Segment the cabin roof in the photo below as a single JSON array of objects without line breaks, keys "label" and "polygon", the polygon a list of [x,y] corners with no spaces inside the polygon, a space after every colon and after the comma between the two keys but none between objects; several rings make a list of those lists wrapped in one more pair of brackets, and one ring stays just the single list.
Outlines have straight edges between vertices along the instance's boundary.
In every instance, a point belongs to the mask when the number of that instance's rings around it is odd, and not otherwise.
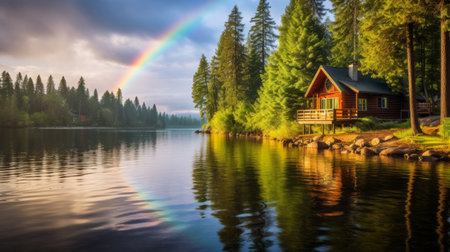
[{"label": "cabin roof", "polygon": [[[358,70],[358,81],[353,81],[348,75],[348,68],[344,68],[325,66],[321,66],[318,71],[318,73],[322,70],[324,71],[327,77],[331,78],[332,82],[336,85],[341,92],[351,92],[351,91],[359,93],[374,93],[379,94],[394,95],[394,94],[384,81],[380,79],[370,77],[369,75],[364,75]],[[316,79],[314,79],[309,88],[306,95],[307,97],[310,90]]]}]

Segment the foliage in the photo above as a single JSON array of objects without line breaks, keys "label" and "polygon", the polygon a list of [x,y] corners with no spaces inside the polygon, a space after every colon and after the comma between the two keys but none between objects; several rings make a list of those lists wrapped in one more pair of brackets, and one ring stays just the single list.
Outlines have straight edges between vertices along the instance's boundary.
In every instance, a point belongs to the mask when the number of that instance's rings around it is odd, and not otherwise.
[{"label": "foliage", "polygon": [[441,126],[440,130],[440,134],[446,139],[450,140],[450,116],[449,118],[445,118],[444,121],[444,122]]},{"label": "foliage", "polygon": [[349,63],[353,62],[354,58],[359,59],[359,52],[354,50],[354,42],[357,46],[357,37],[354,37],[354,16],[356,11],[357,20],[362,17],[362,5],[361,0],[332,0],[333,10],[335,19],[330,25],[330,29],[332,36],[332,42],[333,46],[331,50],[331,54],[330,61],[334,67],[346,67]]},{"label": "foliage", "polygon": [[117,90],[117,95],[106,90],[100,101],[96,89],[91,97],[84,80],[81,76],[77,88],[67,86],[66,80],[63,76],[57,90],[51,75],[48,79],[46,91],[39,75],[34,86],[33,78],[23,77],[19,72],[13,86],[10,74],[4,71],[2,74],[0,90],[0,127],[55,126],[107,126],[148,127],[152,128],[169,126],[173,127],[182,126],[198,127],[202,124],[200,120],[189,117],[171,117],[164,113],[158,113],[156,106],[148,107],[143,102],[142,107],[137,96],[132,103],[128,98],[123,106],[121,90]]},{"label": "foliage", "polygon": [[272,131],[281,126],[281,122],[288,122],[293,121],[296,110],[304,106],[304,94],[309,84],[320,65],[326,63],[327,46],[327,42],[325,34],[325,29],[318,19],[314,17],[312,10],[313,6],[309,5],[307,1],[291,1],[291,2],[282,18],[282,25],[280,29],[279,46],[278,50],[271,55],[268,60],[267,72],[264,77],[262,88],[255,106],[256,113],[254,122],[258,122],[258,127],[264,131]]},{"label": "foliage", "polygon": [[224,92],[223,102],[222,106],[227,108],[229,107],[233,108],[238,102],[247,99],[245,95],[248,90],[248,69],[245,64],[247,61],[247,55],[245,46],[243,44],[243,32],[244,26],[242,23],[242,17],[236,5],[229,16],[228,20],[225,24],[225,29],[221,36],[218,47],[218,79],[223,83],[222,85]]},{"label": "foliage", "polygon": [[206,55],[202,55],[200,61],[198,69],[193,78],[192,94],[192,98],[195,105],[195,107],[199,109],[201,118],[204,119],[206,114],[208,93],[208,84],[210,80],[210,74],[211,76],[209,65],[205,56]]},{"label": "foliage", "polygon": [[249,55],[248,59],[249,81],[248,97],[250,102],[254,102],[258,96],[258,91],[262,83],[261,75],[265,73],[265,67],[270,51],[274,48],[276,37],[274,30],[275,30],[275,23],[270,14],[270,6],[267,0],[260,0],[255,16],[251,19],[251,23],[253,23],[248,35],[248,49]]}]

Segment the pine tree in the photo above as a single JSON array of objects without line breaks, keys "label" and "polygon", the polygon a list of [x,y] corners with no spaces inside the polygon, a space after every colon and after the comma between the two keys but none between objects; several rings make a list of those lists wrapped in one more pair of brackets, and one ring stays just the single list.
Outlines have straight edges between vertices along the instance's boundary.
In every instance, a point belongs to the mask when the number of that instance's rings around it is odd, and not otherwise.
[{"label": "pine tree", "polygon": [[44,95],[44,86],[41,78],[40,75],[38,75],[36,81],[36,89],[35,91],[37,96],[40,97]]},{"label": "pine tree", "polygon": [[67,85],[67,83],[64,76],[63,76],[60,81],[58,89],[58,93],[65,99],[67,99],[69,91],[69,89]]},{"label": "pine tree", "polygon": [[34,87],[34,83],[31,77],[29,77],[27,82],[26,89],[26,94],[31,100],[34,97],[35,93]]},{"label": "pine tree", "polygon": [[86,113],[88,97],[86,91],[84,78],[82,77],[80,77],[76,91],[77,109],[79,116]]},{"label": "pine tree", "polygon": [[333,7],[333,11],[335,19],[331,24],[330,28],[332,35],[332,42],[333,46],[331,50],[331,56],[330,61],[333,66],[342,67],[347,67],[348,64],[358,60],[359,54],[357,49],[358,41],[358,20],[362,13],[362,5],[361,0],[331,0]]},{"label": "pine tree", "polygon": [[274,48],[274,44],[276,39],[275,31],[275,23],[271,17],[270,12],[270,6],[267,0],[260,0],[255,16],[251,20],[252,26],[249,32],[248,39],[248,49],[249,55],[248,60],[249,78],[249,86],[248,95],[250,102],[254,102],[257,97],[257,93],[262,83],[260,75],[265,73],[265,67],[270,51]]},{"label": "pine tree", "polygon": [[2,72],[1,84],[2,96],[6,97],[7,98],[12,97],[12,96],[14,93],[14,87],[12,79],[9,73],[5,71]]},{"label": "pine tree", "polygon": [[19,72],[16,77],[16,80],[14,86],[14,93],[17,95],[21,95],[22,92],[23,80],[22,74]]},{"label": "pine tree", "polygon": [[282,18],[282,25],[280,29],[279,46],[277,51],[270,56],[268,61],[267,72],[264,77],[263,84],[256,106],[257,114],[253,120],[255,125],[264,130],[277,128],[284,122],[289,122],[293,121],[296,110],[302,107],[304,101],[303,96],[320,65],[326,63],[326,58],[328,45],[325,39],[325,29],[318,18],[313,15],[313,7],[308,0],[292,0],[286,9],[286,11]]},{"label": "pine tree", "polygon": [[204,119],[206,115],[207,104],[208,94],[208,84],[210,80],[210,70],[209,65],[205,56],[206,55],[202,55],[200,61],[198,69],[193,78],[192,91],[192,97],[195,107],[199,109],[201,118]]},{"label": "pine tree", "polygon": [[211,71],[210,79],[208,84],[207,97],[206,101],[207,101],[206,109],[207,113],[207,120],[209,121],[213,118],[214,114],[218,111],[221,100],[223,97],[223,93],[222,84],[219,79],[218,70],[219,69],[218,64],[218,58],[217,53],[216,51],[216,55],[212,57],[210,69]]},{"label": "pine tree", "polygon": [[55,92],[56,91],[54,81],[52,75],[50,75],[47,82],[46,91],[47,94],[51,94]]},{"label": "pine tree", "polygon": [[219,44],[219,67],[218,72],[220,81],[222,82],[225,93],[224,102],[224,107],[229,107],[233,108],[239,103],[237,102],[246,100],[245,94],[248,89],[248,77],[246,65],[245,66],[247,57],[246,53],[246,49],[243,43],[243,32],[244,26],[242,23],[242,17],[236,5],[234,7],[225,25],[225,29],[221,37]]}]

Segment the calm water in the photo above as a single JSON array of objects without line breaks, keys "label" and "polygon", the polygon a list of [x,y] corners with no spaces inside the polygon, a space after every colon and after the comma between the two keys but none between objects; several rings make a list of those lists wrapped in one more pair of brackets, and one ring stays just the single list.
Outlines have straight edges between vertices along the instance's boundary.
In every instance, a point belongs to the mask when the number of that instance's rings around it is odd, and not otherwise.
[{"label": "calm water", "polygon": [[150,131],[53,129],[49,130],[4,130],[0,130],[0,251],[34,250],[95,251],[218,251],[222,250],[319,251],[449,251],[450,211],[450,166],[446,164],[421,164],[398,159],[362,158],[358,156],[334,154],[330,152],[316,153],[284,148],[279,143],[268,141],[229,139],[225,137],[196,135],[189,130]]}]

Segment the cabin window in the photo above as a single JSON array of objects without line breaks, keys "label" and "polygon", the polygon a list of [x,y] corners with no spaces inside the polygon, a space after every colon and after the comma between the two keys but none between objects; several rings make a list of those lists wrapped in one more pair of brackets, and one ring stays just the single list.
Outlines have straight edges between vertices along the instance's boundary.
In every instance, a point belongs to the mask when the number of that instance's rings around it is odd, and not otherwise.
[{"label": "cabin window", "polygon": [[361,111],[367,111],[367,99],[361,98],[359,99],[358,100],[358,110]]},{"label": "cabin window", "polygon": [[385,97],[379,97],[378,100],[378,108],[386,109],[387,107],[387,98]]},{"label": "cabin window", "polygon": [[330,80],[328,79],[327,78],[325,84],[326,90],[328,90],[329,91],[332,87],[333,86]]},{"label": "cabin window", "polygon": [[339,98],[335,97],[336,98],[327,98],[321,99],[321,109],[339,109]]}]

